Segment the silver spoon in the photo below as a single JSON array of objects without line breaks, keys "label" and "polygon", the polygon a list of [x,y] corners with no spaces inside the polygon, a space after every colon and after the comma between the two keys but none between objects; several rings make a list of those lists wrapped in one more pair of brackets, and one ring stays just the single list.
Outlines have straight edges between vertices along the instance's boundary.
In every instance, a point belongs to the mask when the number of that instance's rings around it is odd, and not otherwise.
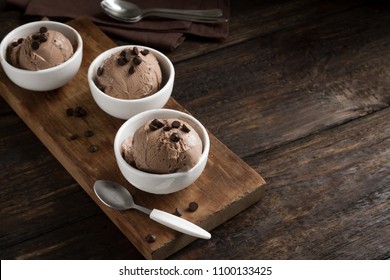
[{"label": "silver spoon", "polygon": [[158,8],[142,9],[130,2],[121,0],[102,0],[101,5],[106,14],[113,18],[121,21],[133,23],[137,22],[141,20],[145,17],[153,16],[154,17],[160,17],[174,19],[185,20],[194,22],[213,23],[220,23],[227,22],[227,19],[221,18],[222,14],[222,10],[218,9],[200,10],[191,10],[169,9]]},{"label": "silver spoon", "polygon": [[172,214],[156,209],[151,210],[147,208],[135,204],[132,196],[126,188],[116,182],[104,180],[97,180],[94,185],[94,191],[98,198],[106,205],[117,210],[121,210],[136,209],[148,215],[153,220],[168,227],[178,231],[198,238],[209,239],[211,238],[211,234],[198,226],[186,220]]}]

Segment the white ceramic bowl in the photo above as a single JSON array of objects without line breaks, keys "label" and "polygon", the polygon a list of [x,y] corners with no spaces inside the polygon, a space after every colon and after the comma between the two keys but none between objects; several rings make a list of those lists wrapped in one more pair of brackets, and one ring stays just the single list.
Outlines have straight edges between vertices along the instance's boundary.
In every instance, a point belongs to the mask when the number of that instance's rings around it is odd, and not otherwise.
[{"label": "white ceramic bowl", "polygon": [[[135,45],[124,45],[107,50],[94,59],[88,70],[88,81],[91,93],[95,101],[101,109],[110,115],[122,119],[127,119],[143,111],[162,108],[167,102],[171,95],[173,87],[175,75],[175,71],[172,63],[165,55],[158,51],[148,47]],[[147,49],[158,59],[162,73],[162,87],[158,92],[146,97],[138,99],[125,99],[115,98],[106,94],[97,87],[94,81],[98,67],[104,63],[102,62],[113,54],[127,48],[131,48],[136,47],[139,49]]]},{"label": "white ceramic bowl", "polygon": [[[143,191],[155,194],[166,194],[176,192],[185,188],[194,182],[202,173],[207,163],[210,146],[210,141],[206,130],[200,122],[192,116],[179,111],[167,109],[155,109],[140,113],[126,121],[120,128],[117,133],[114,142],[114,150],[117,163],[121,172],[128,182],[137,188]],[[182,120],[188,122],[196,131],[199,135],[203,143],[203,151],[198,162],[194,167],[187,171],[165,174],[154,174],[141,171],[130,165],[124,160],[121,154],[121,146],[123,141],[129,137],[132,137],[137,129],[155,118],[160,119],[173,118]]]},{"label": "white ceramic bowl", "polygon": [[[80,67],[82,59],[83,42],[81,37],[77,31],[68,25],[62,23],[51,21],[36,21],[19,26],[8,34],[6,36],[2,41],[0,45],[0,62],[6,74],[14,83],[23,88],[34,91],[49,91],[63,86],[76,75]],[[20,69],[9,64],[6,59],[6,51],[8,46],[11,42],[20,38],[24,38],[33,33],[38,31],[41,26],[60,32],[68,38],[72,44],[75,50],[72,57],[60,65],[47,69],[35,71]]]}]

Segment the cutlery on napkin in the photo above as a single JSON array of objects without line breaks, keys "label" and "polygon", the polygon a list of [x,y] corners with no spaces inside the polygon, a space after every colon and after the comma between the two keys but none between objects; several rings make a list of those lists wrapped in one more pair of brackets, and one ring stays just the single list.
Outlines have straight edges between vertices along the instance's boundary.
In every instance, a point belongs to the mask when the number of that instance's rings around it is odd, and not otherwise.
[{"label": "cutlery on napkin", "polygon": [[[73,0],[62,1],[56,0],[8,0],[8,3],[16,5],[24,9],[27,16],[45,16],[52,19],[59,18],[76,18],[82,16],[87,16],[106,33],[124,39],[133,43],[142,44],[159,49],[168,50],[174,50],[185,40],[186,36],[191,35],[214,39],[225,39],[228,35],[228,23],[224,23],[215,25],[211,24],[196,23],[187,21],[163,19],[145,19],[139,22],[130,24],[117,21],[111,18],[104,13],[100,6],[100,1],[96,0],[83,0],[85,1]],[[229,0],[190,0],[186,1],[176,0],[132,0],[133,3],[143,8],[150,8],[154,7],[178,9],[214,9],[218,8],[222,10],[225,18],[229,18]]]}]

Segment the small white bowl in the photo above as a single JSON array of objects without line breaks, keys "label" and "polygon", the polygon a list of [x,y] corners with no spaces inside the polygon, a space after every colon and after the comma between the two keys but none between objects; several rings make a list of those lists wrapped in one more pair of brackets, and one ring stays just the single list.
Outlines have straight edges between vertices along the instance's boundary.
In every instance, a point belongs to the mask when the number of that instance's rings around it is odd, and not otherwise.
[{"label": "small white bowl", "polygon": [[[210,147],[210,142],[208,134],[204,126],[196,119],[192,116],[179,111],[168,109],[155,109],[140,113],[126,121],[117,132],[114,142],[114,150],[117,163],[121,172],[128,182],[129,182],[135,187],[143,191],[155,194],[167,194],[179,191],[190,185],[200,176],[204,169],[208,160],[208,156]],[[160,119],[165,119],[172,118],[182,120],[188,122],[199,135],[203,145],[203,151],[197,164],[188,171],[179,172],[167,174],[155,174],[141,171],[127,163],[123,158],[121,152],[121,146],[123,141],[133,135],[137,129],[155,118]]]},{"label": "small white bowl", "polygon": [[[71,27],[62,23],[51,21],[36,21],[19,26],[8,34],[6,36],[2,41],[0,45],[0,62],[6,74],[14,83],[23,88],[34,91],[49,91],[63,86],[76,75],[80,67],[82,59],[83,42],[79,33]],[[60,32],[70,40],[74,48],[74,53],[70,59],[59,65],[51,68],[35,71],[20,69],[9,64],[6,59],[6,53],[8,45],[13,41],[21,38],[25,38],[29,35],[39,30],[41,26]]]},{"label": "small white bowl", "polygon": [[[172,63],[165,55],[158,51],[149,47],[134,45],[124,45],[107,50],[94,59],[88,70],[88,81],[91,93],[95,101],[101,109],[110,115],[122,119],[127,119],[143,111],[162,108],[167,102],[171,95],[173,87],[175,75],[175,71]],[[149,96],[138,99],[124,99],[116,98],[106,94],[97,87],[94,81],[98,67],[102,65],[104,60],[108,58],[113,54],[121,51],[124,49],[132,48],[136,47],[139,49],[147,49],[157,58],[162,72],[162,86],[160,90]]]}]

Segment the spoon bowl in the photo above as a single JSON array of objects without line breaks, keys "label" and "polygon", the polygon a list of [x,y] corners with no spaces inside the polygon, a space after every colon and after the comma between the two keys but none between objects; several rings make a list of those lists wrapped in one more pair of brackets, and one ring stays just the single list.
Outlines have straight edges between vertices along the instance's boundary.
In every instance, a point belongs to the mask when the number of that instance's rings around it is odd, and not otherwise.
[{"label": "spoon bowl", "polygon": [[[106,205],[114,209],[124,211],[122,210],[134,209],[137,205],[135,204],[132,196],[128,190],[119,184],[115,182],[110,182],[110,183],[102,181],[97,181],[94,186],[95,193],[102,202]],[[151,211],[147,211],[146,214],[150,214]]]},{"label": "spoon bowl", "polygon": [[168,9],[160,8],[156,8],[142,9],[136,5],[130,2],[121,0],[104,0],[100,3],[102,8],[106,14],[115,19],[126,22],[133,23],[137,22],[141,20],[146,17],[160,17],[174,19],[191,21],[195,22],[212,23],[220,23],[227,22],[227,19],[221,18],[223,14],[222,10],[218,9],[196,10]]}]

